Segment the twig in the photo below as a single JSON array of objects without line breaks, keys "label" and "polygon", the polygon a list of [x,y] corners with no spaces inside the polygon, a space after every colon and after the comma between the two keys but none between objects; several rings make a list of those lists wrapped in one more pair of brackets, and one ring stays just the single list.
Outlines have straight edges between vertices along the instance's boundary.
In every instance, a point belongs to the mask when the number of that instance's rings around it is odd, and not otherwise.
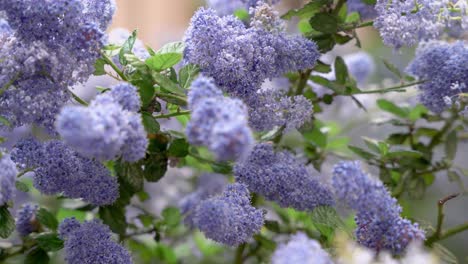
[{"label": "twig", "polygon": [[244,250],[246,246],[246,244],[244,243],[240,245],[239,245],[236,250],[234,261],[233,263],[236,264],[242,264],[244,260],[243,255]]},{"label": "twig", "polygon": [[101,54],[103,58],[106,62],[106,63],[110,65],[115,72],[119,75],[122,80],[127,81],[129,80],[127,78],[119,68],[108,55],[103,52],[101,52]]},{"label": "twig", "polygon": [[173,117],[185,115],[189,115],[190,113],[190,111],[178,111],[173,113],[167,114],[166,114],[154,116],[155,119],[160,119]]},{"label": "twig", "polygon": [[[448,201],[453,199],[460,195],[458,194],[460,193],[456,193],[439,200],[437,206],[438,204],[438,213],[436,230],[432,236],[427,239],[426,243],[427,245],[431,245],[435,242],[439,240],[443,239],[449,236],[462,231],[456,231],[461,227],[458,227],[454,230],[451,229],[442,235],[442,227],[445,215],[444,214],[444,206]],[[464,228],[468,228],[468,224],[467,222],[467,227]]]}]

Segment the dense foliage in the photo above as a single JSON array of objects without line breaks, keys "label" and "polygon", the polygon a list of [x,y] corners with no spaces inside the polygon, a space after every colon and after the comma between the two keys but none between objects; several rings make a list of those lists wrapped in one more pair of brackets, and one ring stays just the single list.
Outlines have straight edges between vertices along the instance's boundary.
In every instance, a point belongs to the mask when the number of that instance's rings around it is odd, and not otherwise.
[{"label": "dense foliage", "polygon": [[[135,32],[113,32],[116,42],[110,42],[107,33],[116,7],[113,0],[0,0],[0,136],[0,238],[0,262],[5,263],[276,263],[457,263],[456,256],[438,242],[467,230],[468,222],[450,227],[444,225],[444,208],[451,199],[464,199],[463,178],[468,172],[456,159],[465,153],[468,123],[468,47],[465,39],[468,32],[468,1],[464,0],[309,0],[300,8],[279,14],[281,1],[253,0],[210,0],[195,12],[182,42],[168,43],[157,51],[143,45]],[[383,44],[393,49],[396,58],[405,47],[415,47],[417,53],[404,71],[386,60],[380,61],[364,51],[341,56],[340,48],[353,45],[362,48],[357,29],[371,27],[379,32]],[[419,219],[409,209],[412,202],[432,195],[427,189],[445,175],[460,184],[460,193],[447,193],[434,207],[438,214],[437,219]],[[376,125],[385,126],[376,139],[366,135],[351,145],[352,132],[347,123],[355,121],[365,123],[376,113],[381,117]],[[77,96],[75,86],[84,86],[92,75],[118,81],[105,87],[91,87],[98,93],[93,99],[85,100]],[[176,198],[155,210],[151,205],[166,199],[164,193],[154,191],[154,186],[175,190]],[[393,74],[390,87],[383,88],[382,74],[370,81],[379,63],[386,66],[386,74]],[[418,101],[410,99],[413,90],[418,92]]]}]

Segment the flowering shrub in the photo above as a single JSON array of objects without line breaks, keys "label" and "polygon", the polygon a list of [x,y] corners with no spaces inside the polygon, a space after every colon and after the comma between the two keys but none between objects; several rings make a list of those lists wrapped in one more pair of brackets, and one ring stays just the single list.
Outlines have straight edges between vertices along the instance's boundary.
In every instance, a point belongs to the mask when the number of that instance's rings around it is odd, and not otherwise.
[{"label": "flowering shrub", "polygon": [[[468,0],[418,1],[372,0],[309,0],[297,9],[285,10],[281,0],[209,0],[195,12],[181,42],[168,43],[158,50],[145,46],[134,31],[116,30],[113,37],[106,35],[116,8],[114,0],[0,0],[0,222],[0,263],[79,263],[102,264],[157,263],[289,263],[455,263],[456,257],[439,242],[468,229],[468,223],[446,227],[444,209],[459,193],[446,193],[435,206],[437,219],[422,216],[409,209],[414,200],[435,196],[429,186],[445,181],[444,175],[460,184],[461,193],[465,193],[462,178],[468,171],[459,160],[465,158],[468,122],[468,48],[466,40],[468,24]],[[377,30],[383,44],[393,50],[392,57],[397,59],[411,46],[417,51],[406,67],[398,67],[386,60],[382,61],[364,50],[345,55],[342,48],[367,44],[358,31],[362,28]],[[92,87],[98,94],[92,99],[81,99],[73,88],[84,84],[93,76],[117,79],[116,85]],[[354,139],[353,121],[368,126],[362,138]],[[386,126],[376,135],[372,131],[377,125]],[[391,73],[391,80],[382,80]]]}]

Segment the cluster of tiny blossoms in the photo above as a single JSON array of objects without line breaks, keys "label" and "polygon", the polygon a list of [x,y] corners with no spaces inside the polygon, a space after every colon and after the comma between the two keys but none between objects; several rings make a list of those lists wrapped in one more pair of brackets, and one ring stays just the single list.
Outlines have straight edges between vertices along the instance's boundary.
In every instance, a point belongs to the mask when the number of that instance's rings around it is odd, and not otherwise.
[{"label": "cluster of tiny blossoms", "polygon": [[287,151],[280,151],[276,152],[273,145],[268,143],[264,143],[256,145],[246,160],[241,162],[237,163],[234,169],[234,174],[237,181],[246,184],[251,191],[263,195],[268,199],[276,202],[283,207],[291,207],[300,210],[312,210],[318,206],[330,205],[334,204],[333,196],[329,189],[320,183],[317,178],[311,175],[304,164],[297,159],[293,154]]},{"label": "cluster of tiny blossoms", "polygon": [[51,195],[62,193],[69,198],[81,198],[85,201],[97,205],[102,205],[111,204],[118,198],[118,186],[117,179],[111,176],[109,170],[101,164],[96,161],[85,157],[79,154],[68,146],[62,141],[54,140],[43,143],[41,143],[31,138],[21,140],[17,143],[11,154],[13,159],[20,168],[34,171],[34,177],[33,184],[42,194]]},{"label": "cluster of tiny blossoms", "polygon": [[241,158],[247,155],[254,141],[252,133],[248,125],[248,119],[247,108],[241,100],[224,97],[221,91],[216,86],[212,80],[204,77],[200,77],[193,82],[188,97],[189,107],[192,111],[191,119],[187,126],[187,136],[190,143],[194,145],[200,145],[207,146],[216,156],[218,160],[231,160]]},{"label": "cluster of tiny blossoms", "polygon": [[246,242],[256,233],[258,233],[263,225],[264,217],[264,212],[251,206],[250,198],[250,194],[245,185],[237,183],[227,186],[221,195],[210,198],[203,201],[196,207],[193,221],[195,226],[201,230],[207,237],[217,242],[232,246],[236,246]]},{"label": "cluster of tiny blossoms", "polygon": [[436,41],[422,43],[418,48],[414,59],[408,67],[407,71],[424,82],[418,86],[421,91],[420,100],[425,106],[434,112],[440,113],[455,101],[461,93],[468,93],[468,46],[462,41],[458,41],[453,43],[449,43]]},{"label": "cluster of tiny blossoms", "polygon": [[47,129],[50,133],[54,133],[54,120],[61,107],[71,98],[67,87],[87,80],[94,70],[94,64],[105,41],[104,31],[110,23],[114,10],[114,4],[112,0],[98,1],[60,0],[5,0],[0,2],[0,11],[4,12],[7,21],[12,30],[2,30],[0,41],[0,86],[6,89],[0,96],[0,115],[8,120],[12,127],[16,127],[26,124],[37,124]]},{"label": "cluster of tiny blossoms", "polygon": [[58,132],[66,143],[71,146],[78,152],[86,157],[93,158],[100,160],[110,160],[120,157],[124,160],[130,162],[135,162],[145,157],[148,141],[141,116],[138,112],[141,106],[141,101],[137,90],[134,86],[127,84],[122,84],[112,87],[110,91],[99,95],[90,103],[89,107],[79,106],[65,106],[57,118],[56,126]]},{"label": "cluster of tiny blossoms", "polygon": [[275,251],[272,256],[271,263],[274,264],[305,263],[306,264],[333,264],[331,258],[327,252],[323,250],[319,242],[308,238],[304,233],[299,233],[292,236],[290,240],[287,244],[281,244]]},{"label": "cluster of tiny blossoms", "polygon": [[18,171],[15,164],[11,159],[11,158],[8,154],[4,153],[0,150],[0,172],[1,170],[0,177],[0,206],[3,206],[14,198],[15,190],[15,184],[16,178]]},{"label": "cluster of tiny blossoms", "polygon": [[36,217],[36,215],[39,209],[39,205],[33,204],[28,203],[23,205],[21,209],[17,211],[16,229],[20,236],[26,236],[31,233],[38,231],[40,226],[38,221]]},{"label": "cluster of tiny blossoms", "polygon": [[77,220],[73,218],[67,218],[59,225],[59,235],[65,242],[64,244],[67,264],[97,263],[132,264],[133,262],[130,253],[121,245],[112,240],[112,234],[109,228],[96,220],[81,223]]},{"label": "cluster of tiny blossoms", "polygon": [[[300,127],[311,114],[312,108],[311,104],[300,96],[293,99],[284,99],[285,95],[277,91],[265,93],[260,91],[261,86],[265,80],[281,76],[287,72],[313,68],[319,56],[316,44],[300,36],[289,36],[283,30],[282,23],[277,14],[269,5],[264,3],[251,10],[252,17],[251,26],[247,27],[243,22],[231,15],[219,17],[213,9],[199,9],[192,18],[190,26],[185,37],[186,46],[185,53],[185,61],[191,63],[199,65],[204,75],[214,78],[218,86],[230,95],[242,99],[248,107],[250,116],[249,121],[251,126],[257,130],[268,130],[276,126]],[[266,111],[267,104],[272,111]]]},{"label": "cluster of tiny blossoms", "polygon": [[379,179],[373,178],[362,170],[361,165],[358,161],[339,162],[334,168],[332,182],[338,200],[357,211],[356,218],[357,227],[356,232],[357,239],[360,244],[378,251],[388,250],[394,254],[399,254],[403,252],[411,241],[423,241],[425,238],[424,232],[419,228],[417,223],[413,224],[408,220],[400,217],[401,208]]}]

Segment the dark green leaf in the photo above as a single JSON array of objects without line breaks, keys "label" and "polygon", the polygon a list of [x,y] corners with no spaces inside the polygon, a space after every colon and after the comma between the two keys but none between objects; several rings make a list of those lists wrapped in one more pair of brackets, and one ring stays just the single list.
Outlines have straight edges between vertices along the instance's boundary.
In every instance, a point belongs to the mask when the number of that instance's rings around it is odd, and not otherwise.
[{"label": "dark green leaf", "polygon": [[280,233],[280,226],[278,222],[276,221],[266,220],[265,223],[265,227],[269,230],[276,233]]},{"label": "dark green leaf", "polygon": [[94,66],[95,68],[95,70],[93,74],[96,76],[101,76],[106,74],[105,67],[105,66],[107,63],[104,59],[100,58],[96,61],[96,62]]},{"label": "dark green leaf", "polygon": [[332,50],[336,43],[335,39],[333,34],[323,34],[316,36],[312,37],[312,39],[317,45],[321,53],[325,53],[331,50]]},{"label": "dark green leaf", "polygon": [[351,146],[351,145],[347,147],[353,152],[359,156],[365,159],[370,159],[375,158],[375,155],[361,148],[355,146]]},{"label": "dark green leaf", "polygon": [[58,227],[58,221],[55,216],[50,212],[44,208],[40,208],[36,215],[36,217],[39,222],[40,223],[46,227],[50,228],[52,230],[56,230]]},{"label": "dark green leaf", "polygon": [[151,154],[148,160],[145,164],[144,175],[145,179],[150,182],[156,182],[160,180],[165,174],[167,170],[168,163],[168,159],[166,155],[162,153],[160,154]]},{"label": "dark green leaf", "polygon": [[46,251],[57,251],[63,248],[63,242],[58,236],[56,233],[43,233],[35,237],[35,239],[40,247]]},{"label": "dark green leaf", "polygon": [[336,34],[334,35],[336,43],[342,45],[346,44],[347,43],[353,39],[353,38],[347,35]]},{"label": "dark green leaf", "polygon": [[338,30],[339,22],[338,18],[334,15],[329,13],[318,13],[310,19],[310,23],[313,29],[323,33],[330,34],[336,33]]},{"label": "dark green leaf", "polygon": [[396,133],[397,134],[392,134],[388,137],[387,142],[390,144],[394,144],[399,145],[404,143],[408,137],[408,134]]},{"label": "dark green leaf", "polygon": [[132,33],[122,46],[119,55],[119,60],[122,65],[127,65],[127,60],[125,56],[127,54],[131,54],[132,52],[133,47],[137,38],[137,30],[134,30]]},{"label": "dark green leaf", "polygon": [[344,61],[340,56],[336,57],[334,67],[335,65],[335,74],[336,82],[340,84],[345,84],[348,77],[348,72],[347,67]]},{"label": "dark green leaf", "polygon": [[186,64],[179,72],[179,82],[181,87],[186,89],[189,88],[192,82],[196,77],[198,74],[200,70],[198,66],[193,64]]},{"label": "dark green leaf", "polygon": [[408,116],[408,112],[407,110],[402,108],[387,100],[383,99],[380,99],[376,101],[379,108],[385,111],[393,114],[397,116],[402,118],[406,118]]},{"label": "dark green leaf", "polygon": [[152,75],[154,81],[159,84],[161,88],[169,92],[177,94],[184,95],[185,97],[185,90],[179,87],[178,84],[177,84],[170,80],[171,79],[159,73],[155,72],[153,72]]},{"label": "dark green leaf", "polygon": [[387,156],[387,157],[392,158],[398,158],[402,159],[409,158],[419,158],[423,157],[423,154],[421,152],[409,150],[404,150],[400,151],[393,151],[388,153]]},{"label": "dark green leaf", "polygon": [[168,152],[167,152],[169,156],[178,157],[183,157],[187,156],[188,152],[189,146],[188,142],[183,138],[179,138],[181,139],[176,139],[172,141],[168,149]]},{"label": "dark green leaf", "polygon": [[333,1],[331,0],[312,0],[302,8],[298,9],[291,10],[282,16],[282,18],[288,20],[295,16],[298,16],[302,18],[306,18],[310,17],[319,12],[323,6],[333,3]]},{"label": "dark green leaf", "polygon": [[7,206],[5,205],[0,207],[0,237],[5,239],[9,237],[14,230],[15,228],[15,223],[14,219],[10,213]]},{"label": "dark green leaf", "polygon": [[324,73],[328,73],[331,72],[331,66],[327,64],[326,64],[319,60],[313,70],[316,72]]},{"label": "dark green leaf", "polygon": [[111,206],[104,206],[99,208],[99,217],[103,220],[104,224],[108,225],[112,231],[120,235],[124,235],[126,232],[127,225],[125,215],[125,207],[117,205],[113,205]]},{"label": "dark green leaf", "polygon": [[445,151],[447,159],[451,160],[451,161],[455,158],[457,151],[458,139],[456,130],[452,130],[447,136],[445,143]]},{"label": "dark green leaf", "polygon": [[36,247],[28,252],[24,261],[24,264],[48,264],[50,260],[50,259],[46,251],[39,247]]},{"label": "dark green leaf", "polygon": [[158,122],[156,120],[150,113],[144,112],[143,111],[142,116],[143,122],[146,132],[150,134],[154,134],[160,131],[160,126]]},{"label": "dark green leaf", "polygon": [[362,2],[368,5],[375,5],[377,1],[378,0],[362,0]]},{"label": "dark green leaf", "polygon": [[22,182],[18,181],[16,181],[15,185],[17,190],[18,190],[22,192],[29,192],[29,186],[26,184]]},{"label": "dark green leaf", "polygon": [[274,251],[276,248],[276,242],[269,238],[260,234],[258,234],[254,236],[254,238],[262,247],[271,251]]}]

